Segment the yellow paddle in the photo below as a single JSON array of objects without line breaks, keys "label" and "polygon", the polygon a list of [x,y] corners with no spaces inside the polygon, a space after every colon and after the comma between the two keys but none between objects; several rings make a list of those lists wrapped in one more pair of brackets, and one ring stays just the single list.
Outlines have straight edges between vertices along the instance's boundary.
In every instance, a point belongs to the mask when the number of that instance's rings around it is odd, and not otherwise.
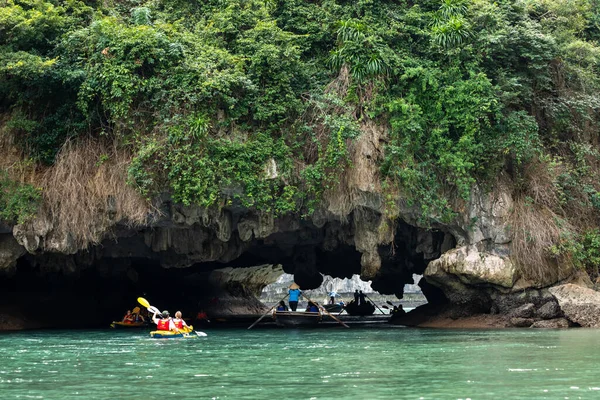
[{"label": "yellow paddle", "polygon": [[152,313],[156,313],[162,316],[162,315],[159,310],[155,307],[150,305],[150,304],[146,299],[142,297],[138,297],[137,301],[143,306],[150,312]]},{"label": "yellow paddle", "polygon": [[150,307],[150,303],[144,298],[142,297],[138,297],[137,301],[143,306],[146,308]]}]

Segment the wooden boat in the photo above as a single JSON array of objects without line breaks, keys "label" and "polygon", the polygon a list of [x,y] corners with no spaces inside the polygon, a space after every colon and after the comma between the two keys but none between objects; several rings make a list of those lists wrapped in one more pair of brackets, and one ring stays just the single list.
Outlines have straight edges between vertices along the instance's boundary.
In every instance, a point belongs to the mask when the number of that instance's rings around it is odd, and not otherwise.
[{"label": "wooden boat", "polygon": [[129,323],[118,321],[113,321],[110,325],[111,328],[119,329],[124,328],[124,329],[139,328],[144,328],[149,326],[149,324],[144,322],[133,322]]},{"label": "wooden boat", "polygon": [[364,303],[359,306],[353,301],[352,301],[346,305],[344,309],[349,315],[358,316],[362,316],[371,315],[375,312],[375,307],[372,303],[368,302]]},{"label": "wooden boat", "polygon": [[338,313],[342,311],[343,310],[343,306],[341,304],[337,303],[335,304],[326,304],[323,306],[328,312],[333,313]]},{"label": "wooden boat", "polygon": [[320,312],[284,311],[275,311],[273,314],[276,324],[280,326],[294,327],[303,326],[312,326],[316,325],[320,322],[322,317]]}]

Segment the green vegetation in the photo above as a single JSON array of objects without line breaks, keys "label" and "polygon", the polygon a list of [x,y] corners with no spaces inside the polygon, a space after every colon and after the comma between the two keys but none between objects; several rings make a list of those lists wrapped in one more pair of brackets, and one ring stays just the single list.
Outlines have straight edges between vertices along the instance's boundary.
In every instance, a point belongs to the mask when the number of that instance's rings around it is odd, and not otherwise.
[{"label": "green vegetation", "polygon": [[7,174],[0,171],[0,220],[8,221],[14,223],[24,223],[35,215],[40,202],[41,196],[40,189],[36,188],[29,184],[20,184],[9,179]]},{"label": "green vegetation", "polygon": [[[275,214],[312,212],[325,191],[339,184],[343,172],[352,166],[351,145],[362,133],[361,128],[368,120],[389,127],[378,163],[383,189],[421,207],[424,221],[451,221],[476,182],[491,188],[500,176],[511,183],[514,197],[528,217],[515,219],[515,229],[527,244],[519,248],[526,254],[536,247],[550,258],[579,261],[585,267],[597,270],[597,231],[600,203],[598,132],[600,41],[600,12],[596,0],[431,0],[411,2],[376,0],[343,1],[255,0],[125,0],[105,2],[90,0],[4,0],[0,9],[0,113],[21,151],[42,165],[51,166],[65,141],[91,137],[111,142],[133,154],[128,169],[129,180],[147,199],[166,191],[181,203],[220,207],[234,202]],[[3,199],[2,219],[20,219],[32,212],[28,205],[38,192],[22,185],[16,202]],[[553,222],[553,228],[534,225],[541,216]],[[541,239],[538,229],[557,230]],[[578,246],[560,245],[565,237]]]}]

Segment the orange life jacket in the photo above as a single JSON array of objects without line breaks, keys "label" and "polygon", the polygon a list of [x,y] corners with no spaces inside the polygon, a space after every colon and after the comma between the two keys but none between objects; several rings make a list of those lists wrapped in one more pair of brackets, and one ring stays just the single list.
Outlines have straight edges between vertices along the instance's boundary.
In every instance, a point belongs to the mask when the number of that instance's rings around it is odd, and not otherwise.
[{"label": "orange life jacket", "polygon": [[162,331],[169,331],[169,322],[171,322],[167,319],[159,319],[157,325],[157,330]]}]

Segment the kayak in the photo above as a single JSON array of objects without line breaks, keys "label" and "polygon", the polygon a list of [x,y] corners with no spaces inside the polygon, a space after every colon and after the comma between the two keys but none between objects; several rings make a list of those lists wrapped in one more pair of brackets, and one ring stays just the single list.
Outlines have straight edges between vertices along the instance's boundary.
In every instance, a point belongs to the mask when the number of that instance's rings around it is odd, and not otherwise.
[{"label": "kayak", "polygon": [[207,336],[206,333],[197,331],[187,332],[183,332],[161,331],[153,331],[149,333],[152,338],[161,339],[185,338],[194,338]]},{"label": "kayak", "polygon": [[153,331],[149,333],[152,338],[168,339],[173,338],[190,338],[197,337],[197,335],[188,333],[175,332],[169,331]]},{"label": "kayak", "polygon": [[128,323],[117,321],[113,321],[110,325],[111,328],[141,328],[149,326],[147,325],[149,324],[143,322],[133,323]]}]

